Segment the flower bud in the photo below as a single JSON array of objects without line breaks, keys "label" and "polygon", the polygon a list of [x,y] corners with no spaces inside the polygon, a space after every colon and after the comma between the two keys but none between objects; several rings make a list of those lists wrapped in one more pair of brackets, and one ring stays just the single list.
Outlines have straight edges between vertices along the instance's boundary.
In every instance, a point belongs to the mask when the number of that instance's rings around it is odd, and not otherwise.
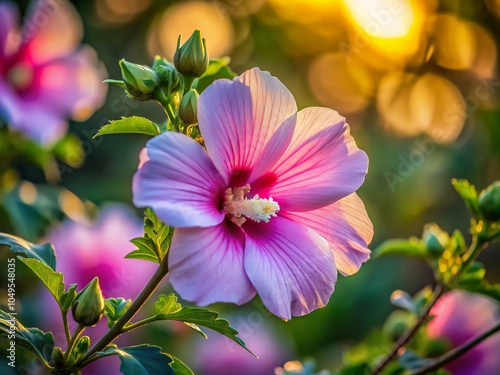
[{"label": "flower bud", "polygon": [[500,220],[500,181],[496,181],[481,192],[479,196],[479,207],[480,211],[486,220],[494,222]]},{"label": "flower bud", "polygon": [[97,325],[102,316],[104,308],[104,299],[99,284],[99,280],[96,276],[83,290],[79,292],[72,304],[72,314],[75,321],[85,327]]},{"label": "flower bud", "polygon": [[201,38],[200,30],[195,30],[191,36],[182,47],[180,46],[181,36],[179,36],[176,50],[174,56],[174,63],[177,70],[184,75],[195,77],[199,77],[203,75],[208,68],[209,60],[206,48],[206,43],[204,38]]},{"label": "flower bud", "polygon": [[176,91],[182,91],[182,77],[178,71],[172,66],[166,65],[159,65],[155,70],[158,74],[161,88],[165,88],[168,95]]},{"label": "flower bud", "polygon": [[123,59],[119,62],[122,72],[122,76],[128,92],[134,99],[141,100],[149,100],[151,95],[157,88],[159,84],[159,78],[156,72],[149,67],[128,62]]},{"label": "flower bud", "polygon": [[439,255],[443,253],[449,243],[450,239],[448,233],[440,229],[437,224],[427,224],[424,228],[422,239],[424,245],[431,254],[435,255]]},{"label": "flower bud", "polygon": [[55,346],[51,354],[51,358],[54,363],[56,367],[62,366],[64,363],[64,355],[61,348],[57,346]]},{"label": "flower bud", "polygon": [[181,119],[185,124],[189,125],[197,123],[197,107],[199,95],[195,89],[190,89],[182,98],[178,112],[178,114]]}]

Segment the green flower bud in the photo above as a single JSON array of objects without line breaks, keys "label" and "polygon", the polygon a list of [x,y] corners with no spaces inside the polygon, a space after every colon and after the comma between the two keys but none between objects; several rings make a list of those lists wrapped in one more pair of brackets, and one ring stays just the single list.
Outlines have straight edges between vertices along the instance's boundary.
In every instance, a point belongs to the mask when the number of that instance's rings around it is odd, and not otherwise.
[{"label": "green flower bud", "polygon": [[102,316],[104,308],[104,299],[99,285],[99,281],[96,276],[83,290],[79,292],[72,304],[72,314],[75,321],[81,325],[86,327],[95,325],[98,323]]},{"label": "green flower bud", "polygon": [[194,124],[198,122],[197,117],[197,107],[199,95],[195,89],[191,89],[184,95],[182,99],[179,107],[178,114],[180,118],[185,124],[189,125]]},{"label": "green flower bud", "polygon": [[496,181],[481,192],[479,196],[479,207],[480,211],[486,220],[493,222],[500,220],[500,181]]},{"label": "green flower bud", "polygon": [[444,251],[449,243],[450,239],[449,235],[445,231],[441,230],[437,224],[427,224],[424,228],[422,239],[424,245],[431,254],[436,255],[441,255]]},{"label": "green flower bud", "polygon": [[64,363],[64,355],[61,348],[57,346],[55,346],[52,352],[51,357],[51,358],[54,363],[56,367],[62,366]]},{"label": "green flower bud", "polygon": [[170,65],[159,65],[155,70],[158,74],[161,88],[165,88],[168,95],[176,91],[180,91],[183,89],[182,84],[182,77],[178,71],[174,67]]},{"label": "green flower bud", "polygon": [[208,68],[209,60],[206,48],[206,43],[204,38],[201,38],[200,30],[195,30],[189,39],[180,47],[181,34],[178,39],[177,46],[174,56],[174,63],[176,68],[179,72],[188,76],[199,77],[203,75]]},{"label": "green flower bud", "polygon": [[159,78],[157,73],[149,67],[128,62],[123,59],[119,62],[122,72],[122,76],[128,92],[134,99],[141,100],[149,100],[152,93],[158,88],[159,82]]}]

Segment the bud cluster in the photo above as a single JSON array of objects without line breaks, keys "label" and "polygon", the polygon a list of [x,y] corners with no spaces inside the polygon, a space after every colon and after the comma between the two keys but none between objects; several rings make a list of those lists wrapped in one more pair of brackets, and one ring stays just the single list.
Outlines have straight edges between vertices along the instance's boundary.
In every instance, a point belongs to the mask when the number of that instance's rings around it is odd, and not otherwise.
[{"label": "bud cluster", "polygon": [[141,101],[156,100],[165,108],[171,122],[176,122],[174,129],[190,134],[187,130],[192,125],[197,123],[197,106],[199,94],[192,86],[197,79],[204,75],[208,68],[209,59],[206,47],[206,42],[199,30],[195,30],[189,39],[181,46],[181,35],[179,37],[173,63],[161,57],[157,56],[151,67],[132,63],[122,59],[119,63],[122,75],[122,80],[106,80],[105,82],[118,85],[124,89],[128,96],[132,99]]}]

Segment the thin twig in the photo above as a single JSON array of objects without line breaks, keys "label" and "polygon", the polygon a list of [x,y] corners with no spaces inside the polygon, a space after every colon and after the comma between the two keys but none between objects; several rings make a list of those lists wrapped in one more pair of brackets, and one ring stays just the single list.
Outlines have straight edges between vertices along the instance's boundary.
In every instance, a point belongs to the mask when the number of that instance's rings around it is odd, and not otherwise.
[{"label": "thin twig", "polygon": [[445,365],[452,361],[461,356],[492,335],[500,330],[500,323],[489,330],[475,338],[471,339],[462,345],[450,351],[438,358],[430,364],[415,371],[410,373],[410,375],[421,375],[429,373],[433,371],[441,368]]},{"label": "thin twig", "polygon": [[429,303],[424,312],[420,315],[418,319],[412,328],[404,334],[398,340],[387,355],[375,368],[371,373],[371,375],[376,375],[380,374],[383,369],[396,357],[398,352],[415,334],[421,326],[425,321],[430,311],[440,297],[444,293],[444,288],[442,284],[437,284],[433,294],[433,299]]},{"label": "thin twig", "polygon": [[135,316],[138,311],[146,302],[154,292],[168,272],[168,264],[166,258],[160,262],[160,265],[150,280],[130,306],[126,311],[109,331],[97,341],[82,359],[76,363],[74,367],[76,367],[85,362],[94,354],[102,350],[123,333],[123,327]]}]

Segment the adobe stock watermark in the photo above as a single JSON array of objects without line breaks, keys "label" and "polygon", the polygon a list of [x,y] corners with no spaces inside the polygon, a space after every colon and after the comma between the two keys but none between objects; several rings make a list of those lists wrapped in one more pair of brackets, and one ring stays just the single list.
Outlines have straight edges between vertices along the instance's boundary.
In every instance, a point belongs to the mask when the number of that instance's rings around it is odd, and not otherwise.
[{"label": "adobe stock watermark", "polygon": [[[428,138],[414,141],[414,146],[410,152],[406,156],[400,155],[398,157],[399,163],[395,171],[384,171],[384,176],[391,192],[394,192],[398,184],[403,183],[435,152],[437,144],[435,140],[440,140],[447,139],[450,134],[454,129],[447,130],[439,129],[432,130],[432,138]],[[443,114],[443,123],[451,125],[460,122],[465,122],[469,116],[479,108],[481,103],[490,99],[500,85],[500,80],[488,80],[480,79],[472,93],[465,97],[462,106],[457,106],[447,109]],[[459,146],[467,141],[471,135],[471,131],[467,134],[463,133],[459,140],[455,142],[455,146]]]},{"label": "adobe stock watermark", "polygon": [[[405,9],[405,6],[410,6],[404,3],[400,0],[389,0],[386,8],[370,12],[371,20],[367,21],[363,28],[367,33],[375,37],[381,36],[383,30],[390,26],[395,16],[402,14]],[[339,49],[349,61],[351,57],[358,54],[372,43],[372,41],[363,31],[357,31],[350,43],[344,41],[339,44]]]},{"label": "adobe stock watermark", "polygon": [[39,31],[41,29],[46,26],[51,18],[61,11],[61,7],[67,6],[66,0],[40,0],[37,5],[37,11],[30,16],[24,18],[22,23],[23,25],[22,34],[14,34],[10,36],[16,44],[22,45],[30,41]]}]

